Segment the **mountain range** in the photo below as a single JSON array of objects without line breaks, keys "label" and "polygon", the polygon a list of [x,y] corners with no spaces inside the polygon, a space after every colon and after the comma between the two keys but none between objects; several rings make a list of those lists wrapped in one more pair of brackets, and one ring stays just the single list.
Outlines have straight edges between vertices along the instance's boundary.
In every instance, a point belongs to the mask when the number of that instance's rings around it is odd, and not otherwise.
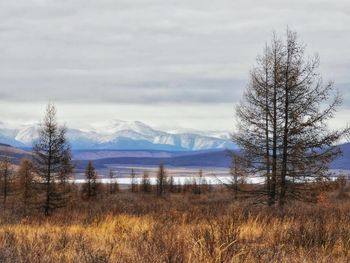
[{"label": "mountain range", "polygon": [[[83,170],[89,160],[93,160],[95,167],[99,169],[105,168],[111,165],[127,165],[134,166],[138,165],[151,166],[156,166],[162,163],[167,166],[178,167],[203,167],[226,168],[230,168],[232,162],[230,151],[219,149],[217,150],[183,152],[148,151],[102,151],[98,150],[92,151],[74,151],[74,158],[76,163],[76,167]],[[350,170],[350,143],[346,143],[338,146],[343,154],[330,163],[330,169],[335,170]]]},{"label": "mountain range", "polygon": [[[231,142],[229,133],[220,131],[210,131],[206,132],[200,131],[175,131],[169,132],[156,129],[144,123],[137,121],[127,121],[116,120],[97,126],[92,126],[88,129],[67,129],[67,136],[73,149],[88,149],[92,150],[96,149],[123,150],[137,150],[141,149],[146,150],[185,151],[211,150],[214,149],[234,149],[235,145]],[[15,147],[26,148],[32,146],[38,135],[39,124],[22,125],[13,129],[4,123],[0,123],[0,143],[11,145]]]}]

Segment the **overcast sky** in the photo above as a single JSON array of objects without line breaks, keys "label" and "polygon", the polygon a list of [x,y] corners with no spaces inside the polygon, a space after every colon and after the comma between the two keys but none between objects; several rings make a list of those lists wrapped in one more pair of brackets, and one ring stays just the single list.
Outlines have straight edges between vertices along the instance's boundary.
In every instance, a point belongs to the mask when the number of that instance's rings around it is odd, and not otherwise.
[{"label": "overcast sky", "polygon": [[169,128],[185,127],[196,129],[219,130],[233,130],[234,107],[246,86],[249,71],[254,64],[256,57],[270,39],[273,31],[283,35],[287,26],[299,33],[300,39],[307,43],[307,51],[311,54],[318,52],[321,58],[321,71],[325,80],[333,79],[346,99],[333,125],[341,125],[350,120],[350,0],[321,1],[299,0],[288,1],[186,0],[24,0],[10,1],[0,0],[0,120],[21,123],[39,120],[48,101],[56,102],[61,120],[74,127],[86,127],[89,123],[115,119],[138,120],[158,127]]}]

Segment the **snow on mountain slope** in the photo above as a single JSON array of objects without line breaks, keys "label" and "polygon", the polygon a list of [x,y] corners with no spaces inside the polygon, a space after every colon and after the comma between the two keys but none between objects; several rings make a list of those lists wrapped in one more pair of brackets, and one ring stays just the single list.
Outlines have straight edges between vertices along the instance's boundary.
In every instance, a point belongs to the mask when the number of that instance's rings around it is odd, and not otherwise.
[{"label": "snow on mountain slope", "polygon": [[38,135],[39,125],[36,125],[32,126],[28,126],[23,128],[19,130],[14,139],[26,145],[28,145],[32,144],[32,142],[38,138]]},{"label": "snow on mountain slope", "polygon": [[216,130],[208,131],[203,131],[192,129],[171,129],[173,130],[168,130],[168,133],[175,134],[184,134],[182,133],[190,134],[194,134],[209,137],[218,138],[226,140],[230,140],[231,138],[231,133],[227,131],[214,131]]},{"label": "snow on mountain slope", "polygon": [[[73,148],[78,149],[127,149],[168,150],[175,151],[216,149],[225,148],[234,148],[233,143],[225,136],[226,132],[201,132],[171,133],[157,130],[144,123],[137,121],[129,122],[127,121],[115,120],[110,122],[95,124],[88,130],[73,129],[69,129],[67,133],[68,138]],[[33,142],[38,136],[39,124],[31,125],[24,125],[16,129],[7,129],[6,129],[3,123],[0,127],[0,143],[7,143],[12,145],[21,147],[26,146],[31,146]]]},{"label": "snow on mountain slope", "polygon": [[156,130],[155,130],[151,127],[141,122],[137,121],[128,122],[128,121],[117,120],[113,120],[113,121],[105,123],[101,123],[93,124],[92,127],[92,131],[93,131],[101,135],[106,135],[104,136],[113,135],[121,135],[125,134],[131,137],[136,135],[137,136],[143,136],[143,138],[151,138],[159,134],[161,132]]}]

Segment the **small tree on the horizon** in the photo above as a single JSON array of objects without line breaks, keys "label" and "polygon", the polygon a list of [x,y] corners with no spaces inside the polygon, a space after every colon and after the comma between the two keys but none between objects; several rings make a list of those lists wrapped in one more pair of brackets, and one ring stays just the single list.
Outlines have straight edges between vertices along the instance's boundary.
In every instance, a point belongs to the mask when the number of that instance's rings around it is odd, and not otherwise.
[{"label": "small tree on the horizon", "polygon": [[25,158],[21,160],[17,173],[18,189],[20,201],[22,203],[24,211],[25,212],[32,206],[36,195],[36,184],[34,176],[34,169],[33,164],[29,159]]},{"label": "small tree on the horizon", "polygon": [[96,197],[97,195],[97,186],[98,188],[97,181],[97,174],[95,170],[95,168],[92,161],[89,161],[85,170],[85,175],[86,181],[83,187],[83,193],[86,199],[90,200],[91,199]]},{"label": "small tree on the horizon", "polygon": [[61,168],[58,174],[58,187],[64,200],[69,201],[67,200],[71,199],[72,191],[73,186],[71,181],[73,177],[74,167],[73,163],[72,162],[72,155],[71,150],[69,144],[68,146],[65,150],[62,155],[62,163]]},{"label": "small tree on the horizon", "polygon": [[196,181],[195,191],[194,189],[195,194],[202,194],[204,189],[205,189],[206,185],[206,181],[204,177],[203,176],[203,171],[201,168],[198,173],[198,177]]},{"label": "small tree on the horizon", "polygon": [[242,197],[246,197],[246,193],[247,194],[243,188],[246,178],[246,174],[244,170],[244,161],[242,157],[238,154],[233,152],[232,157],[232,165],[230,171],[231,179],[228,185],[231,190],[233,191],[234,197],[237,200],[239,196]]},{"label": "small tree on the horizon", "polygon": [[157,186],[156,184],[157,195],[160,196],[164,195],[167,184],[167,174],[165,170],[164,165],[163,163],[160,163],[159,168],[157,174]]},{"label": "small tree on the horizon", "polygon": [[176,191],[176,187],[173,176],[170,176],[168,184],[169,192],[171,193],[175,193]]},{"label": "small tree on the horizon", "polygon": [[6,153],[5,152],[6,156],[1,157],[0,162],[0,188],[3,201],[2,203],[3,205],[4,210],[5,209],[8,197],[12,189],[11,190],[12,178],[11,178],[13,171],[10,156]]},{"label": "small tree on the horizon", "polygon": [[119,185],[115,174],[112,169],[110,169],[109,174],[109,183],[108,181],[109,189],[109,194],[116,194],[114,193],[119,192]]},{"label": "small tree on the horizon", "polygon": [[39,133],[39,137],[36,141],[33,147],[33,162],[36,172],[40,178],[43,190],[42,206],[45,215],[49,216],[55,209],[66,206],[66,201],[65,194],[60,187],[57,186],[57,183],[64,174],[65,167],[70,166],[70,160],[67,159],[67,155],[70,155],[70,147],[66,138],[66,128],[63,126],[59,126],[56,119],[56,107],[52,104],[48,104],[45,116],[40,126]]},{"label": "small tree on the horizon", "polygon": [[152,189],[152,186],[150,181],[148,172],[146,171],[144,171],[141,184],[141,188],[142,192],[146,193],[150,193]]},{"label": "small tree on the horizon", "polygon": [[130,178],[131,180],[130,191],[133,193],[137,192],[138,188],[138,186],[136,176],[134,169],[132,169],[131,172]]}]

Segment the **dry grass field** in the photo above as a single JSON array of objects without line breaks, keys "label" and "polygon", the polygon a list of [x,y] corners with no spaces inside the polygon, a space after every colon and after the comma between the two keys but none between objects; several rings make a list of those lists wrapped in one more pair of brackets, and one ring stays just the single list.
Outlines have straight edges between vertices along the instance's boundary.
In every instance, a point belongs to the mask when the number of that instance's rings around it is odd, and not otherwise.
[{"label": "dry grass field", "polygon": [[152,194],[122,192],[114,195],[105,195],[94,201],[76,201],[47,218],[36,212],[26,215],[21,214],[18,209],[9,207],[1,213],[0,226],[0,262],[133,262],[350,262],[350,201],[346,198],[338,199],[334,193],[329,193],[322,197],[318,204],[292,203],[282,211],[264,206],[233,201],[230,193],[223,191],[216,191],[200,195],[188,194],[174,194],[159,198]]}]

